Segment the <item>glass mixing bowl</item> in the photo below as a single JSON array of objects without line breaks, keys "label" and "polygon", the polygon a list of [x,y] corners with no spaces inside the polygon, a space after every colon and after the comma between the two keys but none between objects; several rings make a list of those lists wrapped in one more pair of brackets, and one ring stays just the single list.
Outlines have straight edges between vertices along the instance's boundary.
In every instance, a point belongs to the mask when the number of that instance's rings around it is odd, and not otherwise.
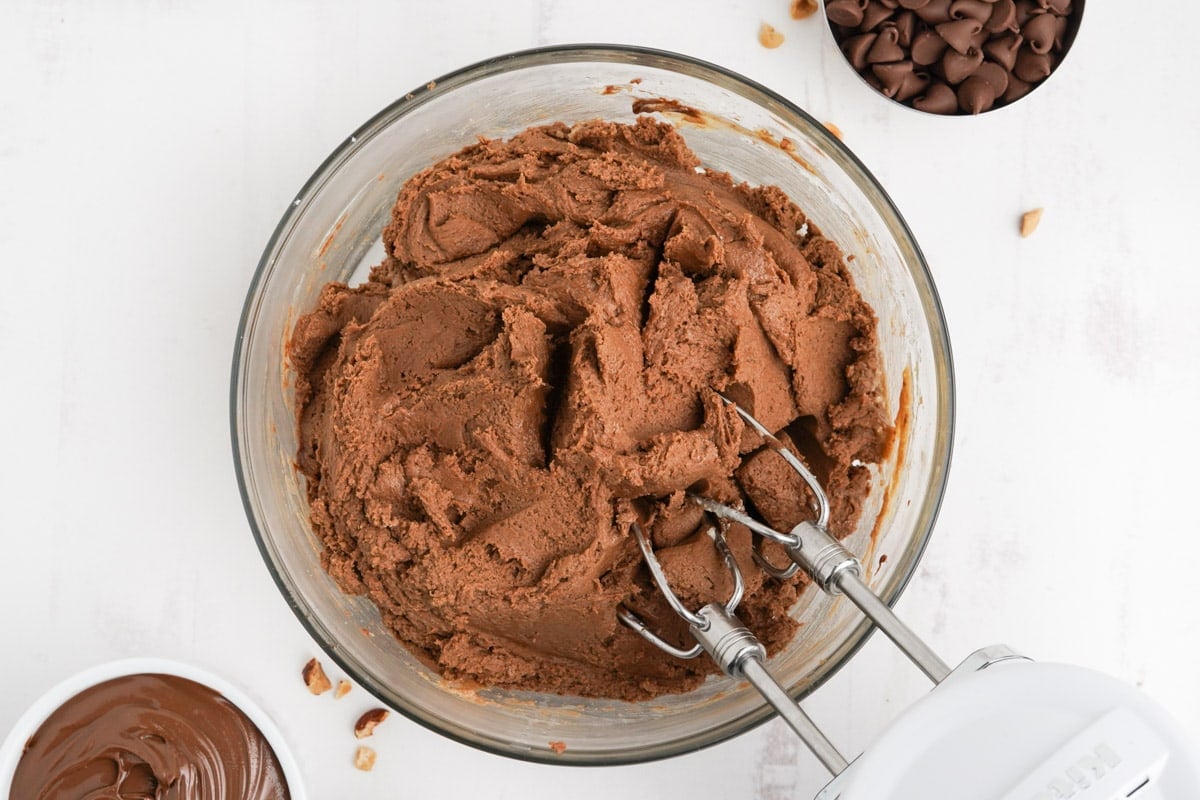
[{"label": "glass mixing bowl", "polygon": [[[371,602],[342,593],[320,566],[320,544],[309,527],[304,487],[293,465],[296,443],[291,375],[283,353],[295,320],[312,306],[327,281],[359,282],[382,257],[381,231],[400,187],[409,176],[481,137],[507,137],[533,125],[600,118],[631,122],[636,98],[676,124],[705,165],[751,183],[779,185],[844,252],[859,289],[878,314],[889,408],[898,421],[897,445],[877,472],[857,531],[846,541],[867,565],[870,585],[890,604],[912,574],[929,537],[942,492],[950,457],[953,407],[951,361],[944,321],[925,261],[899,212],[863,165],[819,123],[782,97],[725,69],[679,55],[629,47],[573,46],[528,51],[484,61],[427,84],[382,111],[343,142],[302,187],[268,243],[248,292],[234,355],[231,395],[235,464],[248,517],[269,570],[299,619],[339,666],[387,705],[435,731],[486,750],[527,760],[579,764],[616,764],[654,759],[693,750],[746,731],[771,714],[752,688],[716,675],[693,692],[636,703],[450,685],[415,658],[387,632]],[[849,603],[809,589],[791,613],[804,624],[799,636],[768,665],[794,697],[804,696],[835,672],[860,647],[871,628]]]}]

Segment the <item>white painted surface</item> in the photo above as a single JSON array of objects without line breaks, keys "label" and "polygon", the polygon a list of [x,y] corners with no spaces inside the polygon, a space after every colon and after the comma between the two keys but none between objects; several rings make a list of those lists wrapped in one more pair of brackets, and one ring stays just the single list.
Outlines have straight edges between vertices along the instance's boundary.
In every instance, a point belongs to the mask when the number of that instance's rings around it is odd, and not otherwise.
[{"label": "white painted surface", "polygon": [[[4,423],[0,463],[0,732],[42,691],[75,670],[111,658],[151,654],[191,662],[226,676],[259,700],[290,738],[313,797],[398,798],[790,798],[811,796],[824,781],[817,766],[776,723],[702,753],[646,766],[592,770],[532,766],[475,752],[397,718],[378,729],[376,771],[352,770],[349,726],[367,701],[361,690],[337,702],[304,694],[297,669],[316,649],[279,596],[251,541],[232,472],[227,419],[229,360],[243,295],[263,245],[299,185],[342,138],[392,99],[438,75],[493,54],[552,42],[613,41],[668,48],[716,62],[761,81],[842,128],[847,142],[888,188],[926,250],[947,311],[958,371],[959,415],[951,482],[933,545],[898,610],[951,661],[986,643],[1005,641],[1039,658],[1080,663],[1139,684],[1200,736],[1200,623],[1196,453],[1200,448],[1200,269],[1194,243],[1200,219],[1200,98],[1191,64],[1200,8],[1190,3],[1091,3],[1083,34],[1062,72],[1020,106],[978,119],[933,120],[879,100],[839,61],[819,20],[788,20],[787,0],[581,3],[556,0],[476,2],[80,2],[24,0],[0,7],[0,416]],[[836,741],[852,751],[926,687],[915,671],[878,638],[809,705]],[[1027,241],[1015,233],[1020,212],[1045,205],[1042,228]],[[783,48],[767,52],[755,40],[762,19],[787,35]]]}]

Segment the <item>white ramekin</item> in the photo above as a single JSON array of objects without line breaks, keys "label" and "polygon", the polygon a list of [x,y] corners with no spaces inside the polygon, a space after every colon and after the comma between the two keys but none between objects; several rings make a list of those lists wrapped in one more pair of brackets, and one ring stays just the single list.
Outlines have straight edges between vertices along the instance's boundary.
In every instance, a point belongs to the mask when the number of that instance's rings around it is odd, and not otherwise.
[{"label": "white ramekin", "polygon": [[140,674],[167,674],[187,679],[206,686],[224,696],[242,711],[262,733],[275,753],[288,787],[291,800],[307,800],[298,766],[280,731],[269,716],[243,691],[220,677],[188,664],[160,658],[130,658],[100,664],[86,669],[60,682],[37,699],[17,721],[0,746],[0,798],[8,798],[13,777],[27,741],[53,712],[71,698],[88,688],[118,677]]}]

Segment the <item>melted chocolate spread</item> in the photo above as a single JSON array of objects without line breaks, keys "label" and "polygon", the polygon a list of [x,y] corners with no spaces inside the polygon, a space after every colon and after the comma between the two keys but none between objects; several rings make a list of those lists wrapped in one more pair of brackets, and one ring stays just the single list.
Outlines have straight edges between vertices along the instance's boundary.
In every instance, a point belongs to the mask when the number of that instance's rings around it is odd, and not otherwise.
[{"label": "melted chocolate spread", "polygon": [[181,677],[159,674],[141,674],[116,678],[82,691],[54,711],[27,743],[11,784],[9,800],[287,800],[289,795],[278,760],[262,733],[238,708],[212,689]]}]

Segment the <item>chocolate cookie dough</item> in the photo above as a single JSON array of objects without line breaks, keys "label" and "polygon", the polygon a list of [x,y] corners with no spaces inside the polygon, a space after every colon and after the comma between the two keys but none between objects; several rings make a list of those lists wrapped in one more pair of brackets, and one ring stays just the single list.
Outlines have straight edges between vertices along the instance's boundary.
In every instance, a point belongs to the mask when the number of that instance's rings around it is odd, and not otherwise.
[{"label": "chocolate cookie dough", "polygon": [[13,776],[9,800],[77,800],[81,798],[200,800],[287,800],[289,793],[275,753],[256,726],[223,696],[202,685],[175,675],[139,674],[109,680],[77,694],[52,713],[28,742]]},{"label": "chocolate cookie dough", "polygon": [[[852,531],[870,480],[864,464],[880,460],[890,432],[883,405],[875,317],[854,288],[838,248],[777,188],[737,185],[728,175],[705,170],[674,128],[645,116],[630,125],[596,121],[531,128],[507,141],[480,141],[411,178],[401,191],[384,234],[387,257],[360,287],[331,284],[294,329],[289,352],[295,375],[300,469],[306,478],[312,527],[324,543],[323,565],[345,591],[369,595],[398,639],[447,677],[482,685],[633,699],[695,688],[711,665],[671,659],[619,624],[615,610],[623,603],[682,642],[687,634],[650,585],[629,525],[641,518],[681,596],[698,603],[726,592],[727,575],[703,531],[709,523],[684,493],[691,488],[726,501],[747,501],[779,527],[809,513],[795,484],[775,482],[773,460],[713,391],[722,391],[798,444],[833,497],[833,530]],[[751,563],[749,532],[736,526],[728,535],[749,580],[740,615],[774,652],[791,640],[798,626],[788,615],[802,583],[768,579]]]}]

